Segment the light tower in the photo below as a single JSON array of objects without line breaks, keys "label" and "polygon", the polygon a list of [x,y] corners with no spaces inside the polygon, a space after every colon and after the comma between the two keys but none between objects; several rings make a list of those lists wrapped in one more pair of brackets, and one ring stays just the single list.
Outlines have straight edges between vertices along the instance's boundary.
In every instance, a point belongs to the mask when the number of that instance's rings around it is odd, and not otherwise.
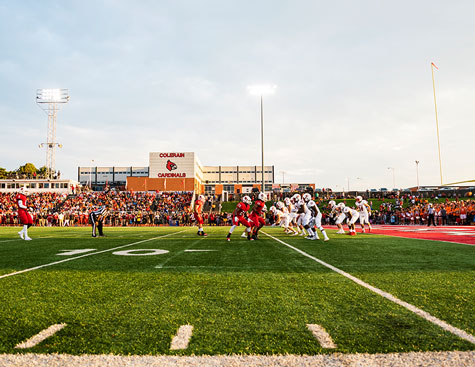
[{"label": "light tower", "polygon": [[272,94],[275,92],[276,86],[274,85],[252,85],[247,88],[250,94],[260,96],[260,109],[261,131],[261,156],[262,178],[262,187],[261,191],[265,194],[265,182],[264,159],[264,123],[263,100],[263,96]]},{"label": "light tower", "polygon": [[51,179],[55,170],[55,154],[56,146],[62,148],[62,145],[56,142],[56,123],[57,113],[59,110],[61,105],[66,103],[70,100],[68,89],[37,89],[36,102],[41,109],[48,115],[48,126],[47,139],[46,143],[39,144],[40,148],[46,147],[46,161],[47,177]]}]

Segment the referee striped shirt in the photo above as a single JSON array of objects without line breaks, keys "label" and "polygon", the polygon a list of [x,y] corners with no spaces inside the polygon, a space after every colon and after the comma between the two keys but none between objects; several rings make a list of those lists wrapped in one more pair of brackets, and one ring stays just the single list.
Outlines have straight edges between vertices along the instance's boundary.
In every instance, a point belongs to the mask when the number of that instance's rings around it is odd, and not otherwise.
[{"label": "referee striped shirt", "polygon": [[101,207],[97,210],[90,213],[93,214],[96,216],[102,215],[106,210],[106,207],[104,206]]}]

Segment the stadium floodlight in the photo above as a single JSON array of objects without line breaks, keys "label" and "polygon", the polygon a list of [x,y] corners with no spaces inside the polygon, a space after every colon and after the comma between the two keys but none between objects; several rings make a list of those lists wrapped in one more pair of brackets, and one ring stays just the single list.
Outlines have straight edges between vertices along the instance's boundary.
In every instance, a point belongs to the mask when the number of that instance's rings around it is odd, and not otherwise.
[{"label": "stadium floodlight", "polygon": [[260,96],[260,101],[261,123],[261,145],[262,163],[261,161],[262,167],[262,192],[265,193],[265,181],[264,160],[264,140],[263,135],[264,137],[263,124],[264,126],[263,119],[264,119],[263,114],[263,96],[266,95],[274,94],[277,87],[276,85],[253,85],[247,87],[248,91],[251,95],[256,95]]},{"label": "stadium floodlight", "polygon": [[62,144],[56,143],[55,139],[56,137],[56,126],[57,112],[59,111],[60,105],[68,102],[70,98],[68,89],[37,89],[36,96],[36,102],[41,109],[48,115],[48,123],[47,142],[39,144],[39,148],[46,147],[46,161],[47,177],[52,180],[55,169],[55,153],[56,147],[62,148]]},{"label": "stadium floodlight", "polygon": [[36,99],[37,103],[66,103],[70,100],[69,94],[67,89],[38,89]]}]

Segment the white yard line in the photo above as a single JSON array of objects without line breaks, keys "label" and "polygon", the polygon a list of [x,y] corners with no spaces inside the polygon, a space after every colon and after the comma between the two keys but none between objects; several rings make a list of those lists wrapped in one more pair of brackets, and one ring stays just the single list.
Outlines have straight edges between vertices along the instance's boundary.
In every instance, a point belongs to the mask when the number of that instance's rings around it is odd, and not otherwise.
[{"label": "white yard line", "polygon": [[132,243],[104,250],[92,253],[89,253],[78,256],[57,261],[51,263],[45,264],[30,268],[15,272],[6,274],[0,276],[0,279],[32,271],[51,266],[70,261],[86,257],[104,253],[131,246],[138,244],[155,240],[170,236],[179,233],[186,231],[187,230],[182,230],[182,231],[171,233],[164,235],[144,240],[139,241]]},{"label": "white yard line", "polygon": [[15,348],[20,349],[26,349],[31,348],[35,346],[47,338],[53,335],[60,330],[66,326],[66,325],[67,324],[64,323],[60,324],[55,324],[44,330],[22,343],[16,345]]},{"label": "white yard line", "polygon": [[182,325],[178,330],[176,335],[173,338],[171,343],[170,350],[180,350],[187,349],[189,343],[192,335],[193,327],[192,325]]},{"label": "white yard line", "polygon": [[261,232],[269,237],[282,244],[290,248],[304,256],[326,267],[347,278],[360,285],[385,298],[401,306],[434,324],[455,335],[474,344],[475,344],[475,337],[472,335],[447,323],[416,307],[408,303],[401,300],[389,293],[381,290],[355,277],[350,274],[311,255],[265,232]]},{"label": "white yard line", "polygon": [[265,366],[308,367],[346,366],[385,367],[433,366],[442,367],[462,367],[473,366],[475,351],[452,351],[450,352],[420,352],[377,354],[370,354],[366,353],[352,354],[334,353],[308,356],[292,355],[221,355],[211,356],[207,355],[199,356],[153,356],[147,355],[125,356],[108,354],[100,355],[36,354],[30,353],[0,354],[0,365],[7,367],[42,366],[55,367],[73,367],[96,366],[119,367],[127,366],[140,367],[188,367],[192,366],[237,367],[261,367]]},{"label": "white yard line", "polygon": [[329,349],[333,349],[337,348],[337,346],[333,341],[331,337],[326,331],[323,327],[317,324],[306,324],[307,328],[311,331],[313,335],[318,341],[322,347],[323,348]]}]

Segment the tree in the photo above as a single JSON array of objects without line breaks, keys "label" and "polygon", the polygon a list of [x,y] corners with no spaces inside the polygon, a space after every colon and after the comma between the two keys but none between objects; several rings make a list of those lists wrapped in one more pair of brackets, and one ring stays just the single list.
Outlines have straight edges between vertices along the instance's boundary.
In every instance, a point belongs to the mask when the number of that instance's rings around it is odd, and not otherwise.
[{"label": "tree", "polygon": [[0,167],[0,179],[6,179],[8,176],[9,172],[4,168]]},{"label": "tree", "polygon": [[37,169],[34,164],[30,163],[26,163],[25,165],[19,167],[18,172],[19,173],[23,174],[32,175],[37,172]]}]

